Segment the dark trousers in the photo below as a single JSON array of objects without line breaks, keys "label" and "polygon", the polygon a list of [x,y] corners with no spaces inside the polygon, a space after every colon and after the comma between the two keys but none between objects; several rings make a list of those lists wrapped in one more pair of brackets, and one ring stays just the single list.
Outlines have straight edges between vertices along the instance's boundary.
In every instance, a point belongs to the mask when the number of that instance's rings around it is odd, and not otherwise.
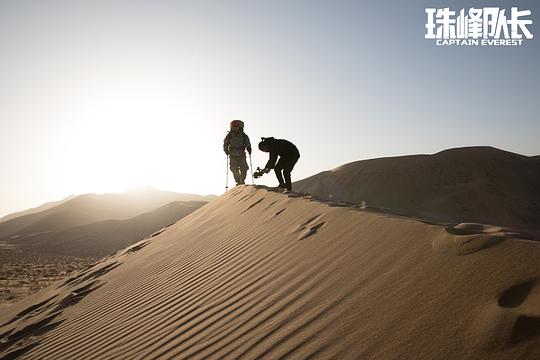
[{"label": "dark trousers", "polygon": [[300,157],[294,157],[290,158],[286,157],[281,157],[275,166],[274,169],[276,176],[279,182],[279,187],[285,187],[289,190],[292,190],[291,177],[291,172],[293,169],[299,158]]}]

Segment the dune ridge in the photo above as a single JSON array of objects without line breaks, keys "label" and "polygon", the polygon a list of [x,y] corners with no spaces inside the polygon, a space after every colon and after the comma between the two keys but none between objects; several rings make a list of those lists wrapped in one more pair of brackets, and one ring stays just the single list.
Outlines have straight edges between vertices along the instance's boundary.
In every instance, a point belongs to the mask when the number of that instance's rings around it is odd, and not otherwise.
[{"label": "dune ridge", "polygon": [[[465,224],[449,227],[314,199],[302,193],[281,194],[262,187],[238,186],[180,221],[105,259],[86,270],[25,299],[0,312],[1,355],[7,358],[128,358],[132,359],[285,358],[453,359],[474,358],[507,359],[540,357],[540,264],[536,261],[540,248],[536,239],[523,239],[518,232],[485,227],[481,224]],[[486,239],[496,235],[505,237],[495,242]]]},{"label": "dune ridge", "polygon": [[294,188],[299,191],[309,193],[322,199],[360,204],[408,216],[422,218],[431,221],[453,223],[469,222],[540,230],[540,163],[537,157],[529,157],[486,146],[448,149],[431,155],[411,155],[363,160],[345,164],[333,170],[320,173],[294,183]]}]

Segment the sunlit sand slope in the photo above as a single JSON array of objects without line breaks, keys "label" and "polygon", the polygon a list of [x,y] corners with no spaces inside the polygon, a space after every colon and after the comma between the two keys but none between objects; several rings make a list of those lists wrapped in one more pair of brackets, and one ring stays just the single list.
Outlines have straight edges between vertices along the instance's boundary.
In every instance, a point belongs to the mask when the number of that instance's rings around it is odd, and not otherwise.
[{"label": "sunlit sand slope", "polygon": [[31,296],[0,313],[1,354],[7,358],[19,357],[27,359],[69,359],[246,358],[277,358],[448,359],[480,358],[491,359],[540,358],[540,244],[529,239],[533,235],[477,224],[463,224],[448,228],[383,213],[319,202],[300,194],[287,195],[249,186],[239,186],[173,225],[103,260],[87,270]]}]

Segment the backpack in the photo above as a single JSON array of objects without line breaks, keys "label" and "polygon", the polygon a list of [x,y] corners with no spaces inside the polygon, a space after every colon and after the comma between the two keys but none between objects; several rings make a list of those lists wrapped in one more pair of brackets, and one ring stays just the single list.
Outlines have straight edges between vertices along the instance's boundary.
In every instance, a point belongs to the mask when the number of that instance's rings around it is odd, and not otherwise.
[{"label": "backpack", "polygon": [[[242,131],[243,147],[245,150],[246,146],[246,141],[247,135],[242,129]],[[226,137],[225,136],[225,141],[228,141],[230,144],[230,141],[231,131],[228,131]]]}]

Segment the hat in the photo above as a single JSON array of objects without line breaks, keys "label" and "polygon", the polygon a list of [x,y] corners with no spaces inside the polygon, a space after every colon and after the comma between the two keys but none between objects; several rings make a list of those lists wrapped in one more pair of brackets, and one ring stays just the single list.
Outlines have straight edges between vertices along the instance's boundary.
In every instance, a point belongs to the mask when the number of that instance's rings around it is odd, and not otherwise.
[{"label": "hat", "polygon": [[259,150],[263,151],[264,152],[269,152],[268,145],[266,142],[266,138],[262,138],[262,140],[258,145]]},{"label": "hat", "polygon": [[232,120],[230,123],[230,127],[239,126],[237,127],[244,128],[244,122],[240,120]]}]

